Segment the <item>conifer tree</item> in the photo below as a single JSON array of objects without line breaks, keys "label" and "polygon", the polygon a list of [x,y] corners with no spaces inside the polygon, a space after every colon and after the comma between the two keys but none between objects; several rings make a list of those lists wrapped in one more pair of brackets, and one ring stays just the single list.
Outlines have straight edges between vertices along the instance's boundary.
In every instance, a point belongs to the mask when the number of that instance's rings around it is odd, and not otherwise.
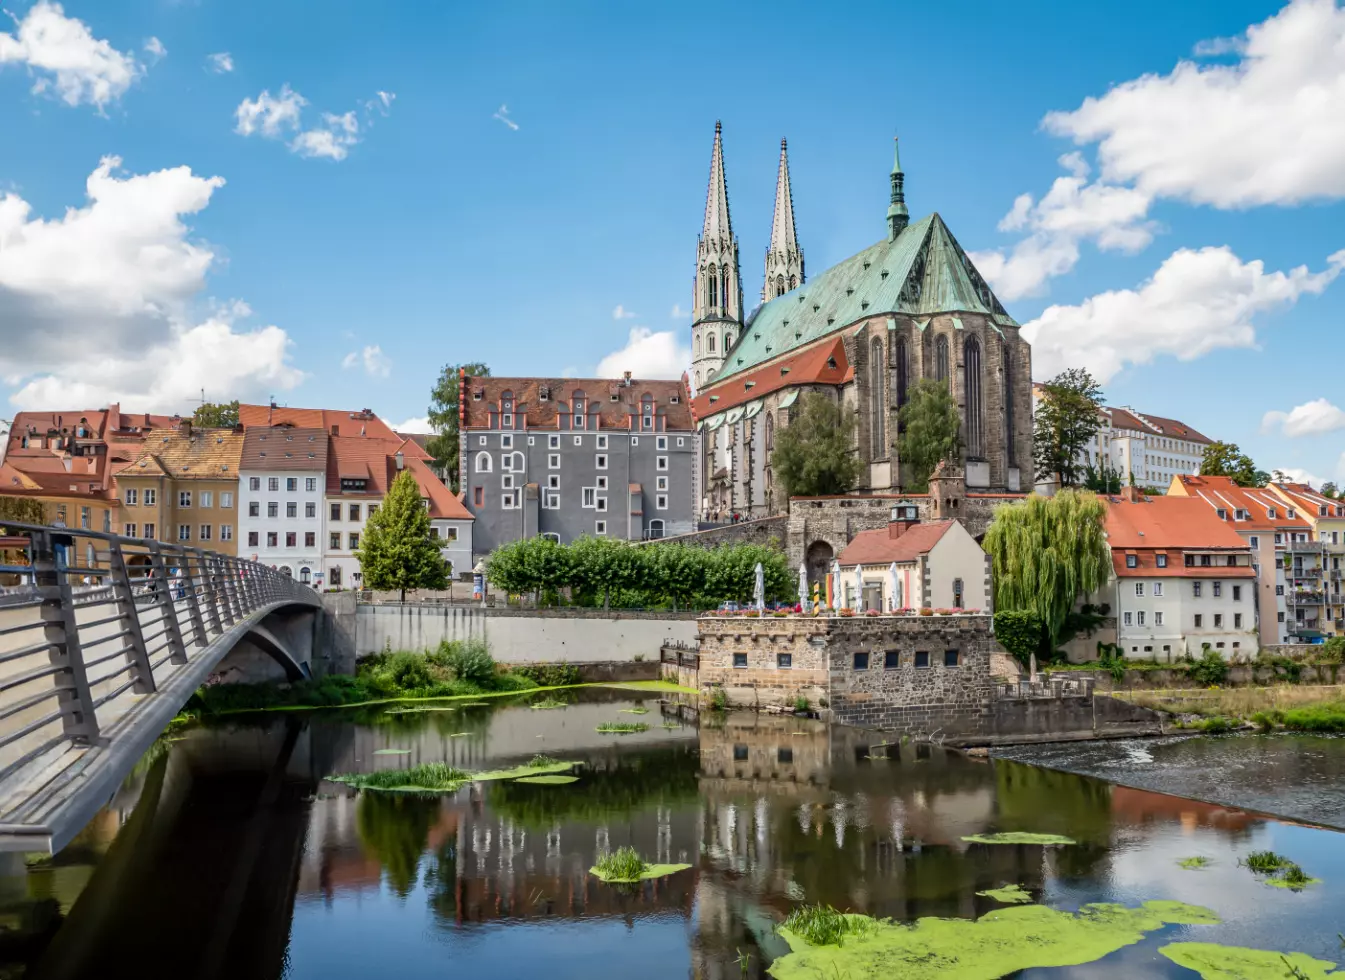
[{"label": "conifer tree", "polygon": [[448,586],[447,567],[438,545],[431,537],[430,517],[415,478],[409,470],[404,470],[394,482],[380,507],[366,523],[361,543],[355,554],[360,563],[365,588],[381,590],[399,590],[404,601],[407,589],[443,589]]}]

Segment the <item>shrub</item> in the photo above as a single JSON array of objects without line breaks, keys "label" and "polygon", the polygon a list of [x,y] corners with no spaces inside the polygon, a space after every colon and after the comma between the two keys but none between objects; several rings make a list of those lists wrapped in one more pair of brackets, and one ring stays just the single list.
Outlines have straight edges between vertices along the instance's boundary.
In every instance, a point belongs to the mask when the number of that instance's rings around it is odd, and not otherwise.
[{"label": "shrub", "polygon": [[581,683],[581,675],[578,667],[564,662],[558,663],[534,664],[520,666],[513,669],[512,673],[527,678],[542,687],[555,687],[572,686]]},{"label": "shrub", "polygon": [[631,880],[639,879],[647,866],[634,848],[627,846],[601,856],[595,866],[596,870],[608,879]]},{"label": "shrub", "polygon": [[993,618],[993,626],[995,637],[1003,647],[1023,665],[1028,665],[1032,654],[1040,650],[1044,633],[1040,619],[1030,611],[997,611]]},{"label": "shrub", "polygon": [[1202,644],[1202,657],[1188,668],[1190,676],[1198,683],[1203,686],[1218,686],[1226,681],[1229,671],[1229,666],[1222,656],[1207,644]]},{"label": "shrub", "polygon": [[496,676],[496,665],[484,640],[469,639],[460,641],[442,641],[434,655],[437,663],[451,670],[457,680],[473,684],[483,688],[490,687]]},{"label": "shrub", "polygon": [[433,682],[425,656],[406,651],[393,654],[384,662],[382,670],[397,688],[404,690],[412,690],[428,688]]},{"label": "shrub", "polygon": [[724,688],[720,687],[715,689],[710,699],[710,710],[722,712],[726,710],[728,706],[728,701],[727,694]]},{"label": "shrub", "polygon": [[806,712],[810,710],[809,700],[801,694],[795,698],[794,705],[794,710],[798,712]]}]

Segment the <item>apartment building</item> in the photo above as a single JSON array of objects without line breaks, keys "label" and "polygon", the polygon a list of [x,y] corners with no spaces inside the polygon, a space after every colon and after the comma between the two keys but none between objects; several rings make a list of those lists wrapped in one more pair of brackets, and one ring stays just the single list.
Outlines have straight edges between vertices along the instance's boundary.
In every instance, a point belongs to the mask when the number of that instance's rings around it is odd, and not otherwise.
[{"label": "apartment building", "polygon": [[1252,657],[1259,651],[1256,575],[1250,544],[1219,517],[1204,499],[1176,496],[1148,497],[1132,492],[1108,500],[1105,527],[1113,562],[1112,609],[1117,621],[1117,643],[1127,658],[1171,661],[1186,655],[1200,656],[1206,645],[1228,659]]},{"label": "apartment building", "polygon": [[1293,585],[1295,625],[1299,640],[1310,642],[1334,635],[1345,635],[1345,596],[1341,588],[1345,570],[1345,502],[1326,497],[1305,484],[1277,481],[1266,488],[1309,525],[1310,533],[1306,539],[1295,541],[1288,557],[1292,561],[1288,574]]},{"label": "apartment building", "polygon": [[237,553],[239,471],[243,449],[244,433],[234,429],[197,428],[183,419],[175,429],[156,431],[145,439],[145,450],[136,458],[114,470],[119,505],[117,532],[127,537],[168,541],[232,555]]},{"label": "apartment building", "polygon": [[240,553],[308,584],[315,584],[322,571],[323,543],[323,514],[327,477],[329,436],[324,428],[253,427],[245,431],[240,474]]},{"label": "apartment building", "polygon": [[459,472],[466,505],[476,519],[474,545],[481,556],[510,541],[540,535],[566,544],[583,535],[611,536],[635,541],[695,531],[696,438],[685,384],[673,381],[464,377],[462,383]]}]

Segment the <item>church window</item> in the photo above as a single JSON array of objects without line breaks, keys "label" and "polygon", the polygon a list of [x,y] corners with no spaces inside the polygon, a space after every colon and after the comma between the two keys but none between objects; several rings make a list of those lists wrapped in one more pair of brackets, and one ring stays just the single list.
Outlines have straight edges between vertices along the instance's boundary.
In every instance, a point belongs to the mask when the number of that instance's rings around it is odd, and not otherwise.
[{"label": "church window", "polygon": [[1006,454],[1007,466],[1016,466],[1014,428],[1014,402],[1013,395],[1014,389],[1012,357],[1011,353],[1007,347],[1003,347],[1003,378],[1004,408],[1003,414],[1006,434]]},{"label": "church window", "polygon": [[797,286],[797,282],[796,277],[791,275],[788,280],[788,287],[791,291]]},{"label": "church window", "polygon": [[774,426],[773,415],[767,412],[765,419],[765,449],[768,454],[773,450],[774,434]]},{"label": "church window", "polygon": [[905,339],[899,339],[894,346],[895,358],[894,368],[896,377],[896,397],[898,410],[905,405],[908,399],[908,347]]},{"label": "church window", "polygon": [[718,277],[715,267],[711,266],[708,271],[707,280],[707,306],[712,308],[718,306]]},{"label": "church window", "polygon": [[[701,347],[699,335],[693,337],[694,355],[698,357],[701,351]],[[699,383],[699,376],[697,376],[697,383]]]},{"label": "church window", "polygon": [[964,382],[966,421],[966,440],[968,457],[979,458],[983,456],[983,403],[981,368],[981,347],[976,337],[968,337],[964,347]]},{"label": "church window", "polygon": [[711,333],[706,336],[707,352],[712,354],[716,352],[715,334]]},{"label": "church window", "polygon": [[725,266],[722,270],[721,297],[721,303],[727,313],[730,304],[730,291],[729,287],[730,281],[729,269]]},{"label": "church window", "polygon": [[726,352],[732,346],[733,342],[733,334],[730,332],[725,334],[724,348]]},{"label": "church window", "polygon": [[702,381],[701,373],[698,369],[695,373],[695,383],[697,388],[699,389]]},{"label": "church window", "polygon": [[885,416],[883,392],[883,349],[881,339],[875,338],[871,341],[869,364],[870,430],[871,436],[871,458],[876,460],[887,457]]},{"label": "church window", "polygon": [[946,383],[950,378],[948,337],[940,335],[936,340],[935,347],[935,379]]},{"label": "church window", "polygon": [[775,293],[776,297],[784,295],[785,291],[785,281],[783,276],[776,276]]}]

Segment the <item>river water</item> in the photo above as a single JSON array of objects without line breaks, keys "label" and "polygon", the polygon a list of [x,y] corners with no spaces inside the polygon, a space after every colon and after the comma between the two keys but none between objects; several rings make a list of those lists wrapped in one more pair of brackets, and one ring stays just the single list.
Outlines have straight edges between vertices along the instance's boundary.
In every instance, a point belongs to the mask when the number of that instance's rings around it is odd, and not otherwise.
[{"label": "river water", "polygon": [[[107,808],[55,859],[12,857],[0,876],[0,978],[122,977],[226,980],[488,977],[739,980],[758,977],[785,948],[773,928],[797,904],[814,901],[904,921],[923,916],[975,918],[999,905],[976,892],[1016,882],[1052,908],[1073,909],[1086,902],[1174,899],[1211,907],[1224,919],[1219,926],[1171,926],[1088,966],[1019,972],[1029,978],[1195,977],[1157,954],[1159,945],[1184,939],[1304,952],[1340,961],[1345,839],[1337,832],[1007,759],[975,759],[922,744],[872,748],[876,736],[810,721],[748,714],[689,719],[651,693],[585,688],[563,709],[535,710],[522,701],[401,714],[336,712],[278,716],[192,730],[152,751]],[[539,752],[584,763],[578,783],[556,786],[482,782],[435,800],[356,792],[325,777],[436,760],[479,771],[517,764]],[[1257,792],[1256,767],[1271,768],[1250,742],[1224,738],[1181,743],[1169,793],[1199,775],[1202,796],[1216,796],[1220,766]],[[628,843],[650,862],[689,863],[693,868],[629,890],[605,885],[587,873],[599,853]],[[1298,893],[1261,884],[1237,860],[1261,848],[1286,854],[1323,882]],[[964,835],[1013,830],[1066,834],[1079,843],[1057,848],[968,844]],[[1310,766],[1322,779],[1293,805],[1323,804],[1322,821],[1340,809],[1325,773],[1343,762],[1334,745]],[[598,734],[598,723],[646,721],[649,731],[623,736]],[[1167,741],[1115,747],[1095,768],[1130,751],[1172,752]],[[1285,741],[1278,759],[1316,750],[1324,743]],[[1208,869],[1188,872],[1177,863],[1194,855],[1212,859]],[[1281,793],[1274,781],[1254,805],[1268,810]]]}]

